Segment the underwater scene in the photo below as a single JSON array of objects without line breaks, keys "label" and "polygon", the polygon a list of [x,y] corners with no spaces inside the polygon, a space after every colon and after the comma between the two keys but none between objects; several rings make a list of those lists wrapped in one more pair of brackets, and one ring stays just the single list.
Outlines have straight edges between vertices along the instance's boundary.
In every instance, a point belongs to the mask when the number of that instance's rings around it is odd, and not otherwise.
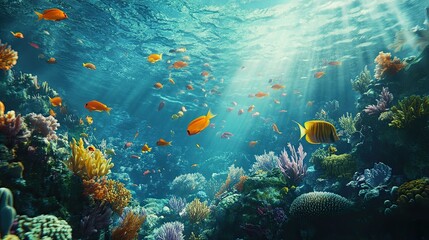
[{"label": "underwater scene", "polygon": [[429,2],[425,0],[308,0],[104,0],[75,1],[47,0],[34,1],[0,0],[0,239],[145,239],[149,240],[342,239],[429,239]]}]

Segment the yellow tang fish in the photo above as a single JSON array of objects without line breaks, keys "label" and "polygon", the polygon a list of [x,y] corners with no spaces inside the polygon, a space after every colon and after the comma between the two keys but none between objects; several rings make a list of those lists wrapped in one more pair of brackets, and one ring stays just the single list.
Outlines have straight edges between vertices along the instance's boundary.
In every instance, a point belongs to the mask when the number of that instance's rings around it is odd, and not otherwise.
[{"label": "yellow tang fish", "polygon": [[209,110],[207,114],[199,117],[190,122],[187,128],[187,131],[188,135],[193,135],[197,134],[206,128],[210,123],[210,119],[215,117],[217,115],[213,115]]},{"label": "yellow tang fish", "polygon": [[89,125],[93,124],[93,118],[90,116],[86,116],[86,120]]},{"label": "yellow tang fish", "polygon": [[335,127],[330,123],[322,120],[312,120],[304,123],[305,128],[297,122],[295,121],[293,122],[297,123],[300,129],[300,139],[305,136],[306,136],[306,141],[312,144],[327,143],[332,143],[340,139],[337,135]]}]

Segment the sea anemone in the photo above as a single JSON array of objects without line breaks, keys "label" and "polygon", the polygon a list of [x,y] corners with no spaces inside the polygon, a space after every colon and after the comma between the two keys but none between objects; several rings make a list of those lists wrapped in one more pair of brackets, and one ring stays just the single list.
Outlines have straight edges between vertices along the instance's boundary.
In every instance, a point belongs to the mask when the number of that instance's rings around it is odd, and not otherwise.
[{"label": "sea anemone", "polygon": [[5,70],[9,70],[15,65],[16,65],[18,57],[18,53],[16,51],[12,50],[10,46],[7,46],[7,44],[2,44],[0,40],[0,69]]}]

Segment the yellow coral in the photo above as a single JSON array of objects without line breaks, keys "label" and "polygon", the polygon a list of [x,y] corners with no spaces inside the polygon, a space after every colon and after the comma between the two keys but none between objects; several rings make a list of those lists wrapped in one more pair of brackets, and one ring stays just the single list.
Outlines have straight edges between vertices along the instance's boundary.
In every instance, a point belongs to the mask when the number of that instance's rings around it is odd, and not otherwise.
[{"label": "yellow coral", "polygon": [[208,206],[207,206],[205,202],[203,203],[197,198],[196,198],[190,203],[189,203],[186,209],[186,212],[189,217],[191,223],[198,223],[202,221],[207,218],[210,212],[210,210]]},{"label": "yellow coral", "polygon": [[125,188],[123,183],[117,181],[111,180],[107,180],[107,194],[105,199],[111,204],[113,210],[120,215],[121,215],[125,207],[127,206],[131,199],[131,192],[127,189]]},{"label": "yellow coral", "polygon": [[5,70],[9,70],[15,65],[16,65],[18,57],[18,53],[16,51],[12,50],[10,46],[7,46],[7,44],[1,44],[1,40],[0,43],[0,69]]},{"label": "yellow coral", "polygon": [[64,163],[71,171],[82,178],[87,180],[104,176],[110,173],[110,169],[115,165],[111,161],[111,159],[105,159],[105,158],[100,150],[96,149],[92,152],[84,147],[83,139],[79,139],[78,145],[74,138],[73,141],[69,143],[72,150],[72,155],[69,160]]}]

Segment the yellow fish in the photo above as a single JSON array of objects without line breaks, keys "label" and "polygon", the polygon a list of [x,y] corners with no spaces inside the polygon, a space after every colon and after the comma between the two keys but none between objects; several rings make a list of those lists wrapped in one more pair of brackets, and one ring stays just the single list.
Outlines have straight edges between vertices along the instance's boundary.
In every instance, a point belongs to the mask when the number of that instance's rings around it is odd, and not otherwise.
[{"label": "yellow fish", "polygon": [[158,61],[162,60],[162,53],[160,54],[150,54],[147,59],[149,61],[147,62],[154,63]]},{"label": "yellow fish", "polygon": [[190,122],[187,128],[187,131],[188,135],[193,135],[197,134],[206,128],[210,123],[210,119],[214,118],[217,115],[213,115],[209,110],[207,114],[199,117]]},{"label": "yellow fish", "polygon": [[96,66],[92,63],[88,62],[89,63],[83,63],[83,67],[88,68],[86,69],[96,70]]},{"label": "yellow fish", "polygon": [[199,150],[200,148],[200,146],[197,142],[196,146]]},{"label": "yellow fish", "polygon": [[304,123],[305,128],[297,122],[295,121],[293,122],[297,123],[300,129],[300,139],[305,136],[306,136],[306,141],[312,144],[327,143],[332,143],[340,139],[337,135],[335,127],[330,123],[322,120],[312,120]]},{"label": "yellow fish", "polygon": [[87,133],[81,133],[80,135],[81,137],[88,138],[89,137]]},{"label": "yellow fish", "polygon": [[142,153],[146,153],[151,152],[152,148],[149,147],[147,143],[142,147],[142,150],[141,148]]},{"label": "yellow fish", "polygon": [[190,166],[194,168],[198,166],[198,164],[193,164]]},{"label": "yellow fish", "polygon": [[93,118],[90,116],[86,116],[86,120],[89,125],[93,124]]}]

